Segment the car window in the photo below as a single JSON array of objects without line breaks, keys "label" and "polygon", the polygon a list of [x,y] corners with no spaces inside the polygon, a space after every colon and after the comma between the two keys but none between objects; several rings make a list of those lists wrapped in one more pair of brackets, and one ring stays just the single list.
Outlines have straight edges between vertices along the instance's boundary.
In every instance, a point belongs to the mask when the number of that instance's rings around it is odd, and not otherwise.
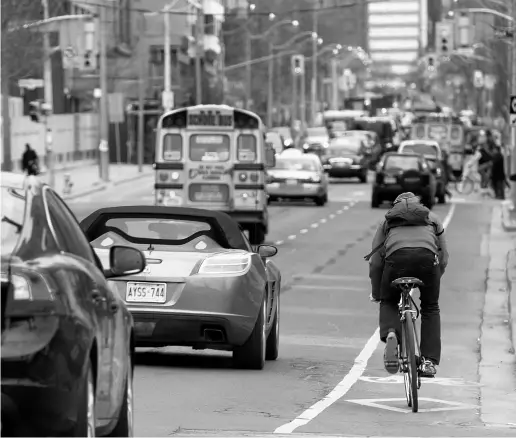
[{"label": "car window", "polygon": [[386,157],[384,164],[384,170],[400,170],[404,171],[409,170],[420,170],[420,161],[419,157],[411,156],[394,155]]},{"label": "car window", "polygon": [[413,144],[409,144],[403,145],[402,149],[404,153],[411,153],[434,156],[437,157],[438,155],[438,148],[434,145],[422,143],[415,143]]},{"label": "car window", "polygon": [[53,192],[49,189],[45,189],[44,194],[48,209],[49,215],[49,220],[55,233],[59,247],[66,252],[73,254],[91,262],[97,265],[97,261],[90,245],[78,223],[75,217],[63,201]]},{"label": "car window", "polygon": [[306,131],[306,136],[309,137],[323,137],[328,135],[327,129],[324,127],[316,127],[314,128],[308,128]]},{"label": "car window", "polygon": [[24,215],[26,204],[26,199],[24,193],[16,189],[7,187],[1,187],[2,210],[1,231],[1,254],[4,255],[11,254],[17,245],[20,235],[24,220]]},{"label": "car window", "polygon": [[276,160],[276,166],[273,168],[276,170],[281,170],[304,171],[316,171],[317,167],[315,162],[311,160],[290,158],[287,159],[279,157]]}]

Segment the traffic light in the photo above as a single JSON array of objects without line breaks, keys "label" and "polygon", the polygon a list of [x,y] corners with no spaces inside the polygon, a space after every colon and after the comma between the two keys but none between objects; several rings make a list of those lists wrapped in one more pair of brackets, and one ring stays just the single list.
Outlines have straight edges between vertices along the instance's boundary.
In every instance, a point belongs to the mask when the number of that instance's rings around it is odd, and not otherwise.
[{"label": "traffic light", "polygon": [[432,55],[427,57],[427,65],[429,69],[431,69],[435,68],[435,57]]},{"label": "traffic light", "polygon": [[445,57],[450,56],[454,48],[454,23],[451,21],[445,21],[436,23],[436,52],[440,55]]},{"label": "traffic light", "polygon": [[292,57],[292,71],[294,75],[300,75],[304,74],[305,68],[305,59],[303,55],[295,55],[293,56]]}]

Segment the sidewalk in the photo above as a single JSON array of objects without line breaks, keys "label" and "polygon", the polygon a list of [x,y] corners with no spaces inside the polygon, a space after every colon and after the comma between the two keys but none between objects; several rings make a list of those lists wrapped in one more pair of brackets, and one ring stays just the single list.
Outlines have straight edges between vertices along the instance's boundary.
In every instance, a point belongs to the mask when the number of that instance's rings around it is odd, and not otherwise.
[{"label": "sidewalk", "polygon": [[[142,172],[138,172],[138,166],[131,164],[111,164],[109,170],[109,177],[110,181],[106,183],[100,179],[99,172],[99,168],[97,164],[87,164],[81,167],[68,168],[55,170],[54,179],[54,190],[65,200],[75,199],[89,194],[105,190],[110,187],[152,176],[153,169],[151,165],[147,165],[143,166]],[[65,177],[69,177],[73,185],[67,194],[65,188],[66,188]],[[48,171],[39,175],[42,180],[48,183],[49,179]]]},{"label": "sidewalk", "polygon": [[516,232],[516,211],[511,209],[512,205],[511,201],[504,201],[502,204],[502,218],[503,226],[506,231]]}]

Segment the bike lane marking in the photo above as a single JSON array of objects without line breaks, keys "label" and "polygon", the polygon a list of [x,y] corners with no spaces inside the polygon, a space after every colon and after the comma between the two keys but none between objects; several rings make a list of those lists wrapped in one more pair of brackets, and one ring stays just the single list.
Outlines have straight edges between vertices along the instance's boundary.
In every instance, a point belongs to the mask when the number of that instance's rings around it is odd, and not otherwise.
[{"label": "bike lane marking", "polygon": [[[332,405],[343,397],[353,386],[360,378],[366,369],[369,360],[377,348],[380,341],[379,336],[379,329],[378,327],[369,339],[360,353],[356,358],[352,367],[348,373],[344,377],[325,397],[318,401],[303,412],[293,420],[275,429],[273,434],[289,434],[298,428],[304,426],[314,419]],[[452,203],[443,221],[444,228],[447,228],[453,217],[457,205]]]}]

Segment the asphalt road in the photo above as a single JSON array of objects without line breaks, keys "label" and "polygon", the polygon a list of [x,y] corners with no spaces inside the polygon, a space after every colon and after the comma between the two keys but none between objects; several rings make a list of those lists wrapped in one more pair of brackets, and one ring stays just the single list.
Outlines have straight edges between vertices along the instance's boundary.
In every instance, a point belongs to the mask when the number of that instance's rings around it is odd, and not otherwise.
[{"label": "asphalt road", "polygon": [[[303,204],[273,205],[270,210],[271,224],[268,239],[278,245],[279,253],[274,259],[283,272],[280,356],[277,361],[267,363],[264,371],[240,371],[232,368],[229,353],[201,352],[178,348],[144,349],[139,351],[135,376],[135,431],[137,436],[197,435],[214,436],[276,434],[305,434],[358,436],[516,436],[516,418],[509,413],[500,425],[486,427],[480,415],[482,400],[478,374],[480,355],[479,341],[488,259],[486,241],[494,201],[478,202],[459,199],[445,206],[436,206],[435,210],[446,223],[451,259],[441,289],[443,358],[437,379],[424,381],[420,394],[420,414],[411,414],[406,406],[401,376],[390,376],[383,370],[382,349],[377,336],[377,306],[369,302],[368,267],[362,257],[369,252],[373,234],[386,209],[370,209],[370,185],[351,182],[331,184],[330,203],[324,207]],[[150,179],[84,198],[70,204],[79,219],[102,205],[152,203],[152,183]]]}]

